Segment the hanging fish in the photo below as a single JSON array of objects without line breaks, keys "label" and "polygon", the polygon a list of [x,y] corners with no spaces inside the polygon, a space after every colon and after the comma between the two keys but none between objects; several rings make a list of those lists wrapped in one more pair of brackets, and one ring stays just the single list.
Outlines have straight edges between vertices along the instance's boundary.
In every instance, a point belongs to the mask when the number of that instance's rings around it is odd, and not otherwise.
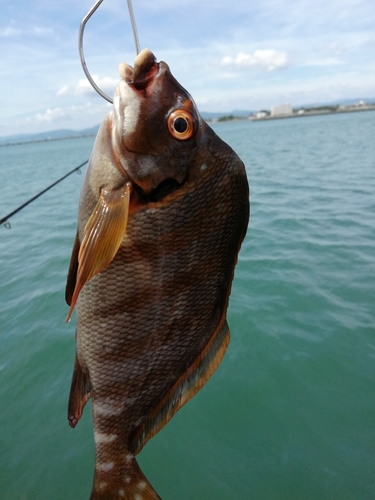
[{"label": "hanging fish", "polygon": [[70,306],[69,319],[75,306],[77,311],[76,355],[68,409],[69,424],[75,428],[87,401],[91,396],[96,454],[95,470],[91,499],[155,499],[159,497],[140,469],[135,458],[147,441],[159,431],[187,401],[199,391],[219,365],[229,342],[229,329],[225,317],[238,253],[247,229],[249,213],[249,191],[244,165],[231,148],[220,139],[201,117],[192,98],[172,75],[166,63],[157,61],[149,50],[145,49],[135,59],[134,68],[124,63],[119,67],[121,80],[114,94],[113,110],[105,118],[98,133],[89,163],[80,198],[77,234],[72,254],[65,297]]}]

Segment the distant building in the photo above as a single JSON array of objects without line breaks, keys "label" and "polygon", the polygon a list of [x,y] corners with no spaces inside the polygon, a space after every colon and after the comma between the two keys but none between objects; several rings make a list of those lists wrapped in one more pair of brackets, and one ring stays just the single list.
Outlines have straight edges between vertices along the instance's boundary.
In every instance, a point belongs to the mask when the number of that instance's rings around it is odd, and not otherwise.
[{"label": "distant building", "polygon": [[271,116],[274,117],[285,116],[292,115],[293,113],[293,109],[291,105],[287,103],[285,103],[271,108]]}]

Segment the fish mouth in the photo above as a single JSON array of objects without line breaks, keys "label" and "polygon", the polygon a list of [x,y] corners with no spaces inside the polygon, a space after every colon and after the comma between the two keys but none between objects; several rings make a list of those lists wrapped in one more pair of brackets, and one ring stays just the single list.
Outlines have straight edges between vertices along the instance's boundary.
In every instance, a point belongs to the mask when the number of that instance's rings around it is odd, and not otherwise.
[{"label": "fish mouth", "polygon": [[122,79],[115,94],[114,105],[114,136],[119,152],[119,161],[121,168],[132,182],[135,191],[142,202],[146,203],[160,201],[173,192],[179,190],[184,184],[187,178],[191,143],[181,141],[177,142],[168,129],[167,120],[172,110],[179,106],[185,107],[186,93],[175,80],[164,62],[157,63],[154,54],[148,49],[143,49],[134,60],[134,68],[125,63],[120,63],[119,70]]},{"label": "fish mouth", "polygon": [[137,90],[141,90],[145,89],[158,73],[159,69],[159,63],[157,63],[154,55],[148,48],[144,49],[136,56],[133,67],[125,63],[121,63],[119,67],[120,76],[130,85],[134,87]]}]

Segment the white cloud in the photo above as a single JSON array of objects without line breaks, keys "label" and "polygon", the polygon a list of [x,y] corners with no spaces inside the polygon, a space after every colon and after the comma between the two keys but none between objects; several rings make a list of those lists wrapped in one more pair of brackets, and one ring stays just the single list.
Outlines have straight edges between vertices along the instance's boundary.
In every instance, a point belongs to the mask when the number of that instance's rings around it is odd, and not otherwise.
[{"label": "white cloud", "polygon": [[50,36],[54,33],[53,29],[49,28],[46,28],[38,26],[35,26],[31,28],[30,33],[38,37]]},{"label": "white cloud", "polygon": [[[334,40],[336,41],[331,41],[323,43],[318,47],[318,51],[323,54],[331,54],[340,55],[344,53],[348,52],[348,48],[347,44],[342,41],[338,41]],[[358,37],[355,42],[358,43]]]},{"label": "white cloud", "polygon": [[[91,127],[101,122],[111,108],[111,105],[98,97],[94,99],[95,103],[87,102],[81,105],[71,105],[64,107],[51,107],[32,115],[21,117],[15,121],[14,126],[18,133],[28,133],[31,125],[33,133],[66,128],[78,130]],[[8,129],[3,128],[6,135],[10,135]],[[0,123],[0,136],[2,132]]]},{"label": "white cloud", "polygon": [[43,113],[37,113],[36,118],[37,122],[52,122],[60,119],[64,117],[66,119],[67,115],[66,111],[61,108],[56,107],[58,108],[52,108],[54,109],[49,108]]},{"label": "white cloud", "polygon": [[68,86],[63,86],[56,92],[56,96],[61,96],[66,95],[70,93],[70,87]]},{"label": "white cloud", "polygon": [[[56,92],[56,96],[63,96],[90,95],[95,91],[86,77],[79,80],[78,83],[72,86],[63,86]],[[117,79],[109,77],[105,77],[101,78],[97,75],[92,75],[93,80],[101,90],[110,94],[113,94],[114,91],[119,82],[119,78]]]},{"label": "white cloud", "polygon": [[25,28],[15,27],[14,23],[11,23],[10,25],[0,29],[0,37],[21,37],[23,36],[28,37],[32,36],[39,37],[48,37],[54,34],[53,29],[39,26],[29,26]]},{"label": "white cloud", "polygon": [[7,26],[9,27],[2,28],[0,31],[0,36],[3,37],[8,37],[17,36],[21,34],[21,30],[17,29],[12,26]]},{"label": "white cloud", "polygon": [[259,49],[251,53],[247,53],[239,52],[236,57],[233,58],[229,56],[223,57],[220,63],[223,66],[233,66],[241,68],[247,68],[256,67],[265,69],[271,71],[286,67],[289,63],[289,59],[288,54],[284,51],[280,51],[273,49]]},{"label": "white cloud", "polygon": [[344,64],[345,63],[341,60],[336,58],[330,57],[326,57],[328,58],[315,59],[311,59],[300,65],[303,66],[310,66],[323,67],[327,67],[336,66]]}]

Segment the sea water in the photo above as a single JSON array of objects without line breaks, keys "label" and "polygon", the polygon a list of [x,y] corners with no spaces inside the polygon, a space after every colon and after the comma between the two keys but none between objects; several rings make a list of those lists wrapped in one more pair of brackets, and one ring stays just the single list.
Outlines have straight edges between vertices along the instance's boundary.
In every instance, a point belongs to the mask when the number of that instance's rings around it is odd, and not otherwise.
[{"label": "sea water", "polygon": [[[374,500],[375,492],[375,111],[260,122],[243,121],[213,124],[215,131],[235,149],[246,165],[251,191],[251,217],[248,232],[240,253],[228,313],[232,341],[222,364],[207,384],[140,453],[139,464],[163,500]],[[0,500],[88,500],[94,468],[94,450],[90,403],[77,427],[73,431],[67,423],[67,406],[75,349],[75,320],[66,325],[65,280],[76,229],[76,215],[83,176],[73,174],[13,217],[10,230],[0,226]],[[84,138],[0,147],[0,218],[8,213],[88,158],[95,138]]]}]

